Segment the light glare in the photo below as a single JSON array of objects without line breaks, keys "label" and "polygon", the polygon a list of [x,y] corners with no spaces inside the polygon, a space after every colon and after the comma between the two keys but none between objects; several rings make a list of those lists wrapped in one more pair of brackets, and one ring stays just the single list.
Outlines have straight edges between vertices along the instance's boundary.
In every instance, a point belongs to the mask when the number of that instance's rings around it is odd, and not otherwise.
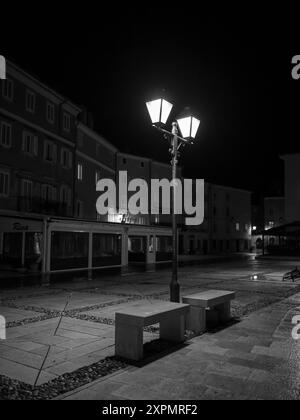
[{"label": "light glare", "polygon": [[190,117],[185,117],[187,118],[182,118],[178,120],[177,121],[183,138],[189,138],[191,133],[191,122],[192,118]]},{"label": "light glare", "polygon": [[162,107],[161,122],[165,125],[168,119],[170,114],[173,107],[173,105],[165,100],[162,100]]},{"label": "light glare", "polygon": [[155,124],[160,122],[160,116],[161,104],[162,100],[160,99],[152,101],[146,103],[147,108],[151,119],[152,123]]}]

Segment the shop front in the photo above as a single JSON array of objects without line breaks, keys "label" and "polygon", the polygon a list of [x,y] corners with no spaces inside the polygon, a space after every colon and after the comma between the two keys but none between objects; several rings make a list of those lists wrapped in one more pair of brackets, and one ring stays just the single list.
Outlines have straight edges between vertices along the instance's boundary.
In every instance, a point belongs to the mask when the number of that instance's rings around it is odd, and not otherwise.
[{"label": "shop front", "polygon": [[43,219],[10,217],[8,216],[0,216],[0,269],[27,269],[31,271],[40,271],[42,266],[43,244]]},{"label": "shop front", "polygon": [[157,263],[171,260],[172,248],[172,241],[170,229],[161,227],[116,223],[85,221],[73,219],[58,219],[43,217],[20,217],[0,214],[0,270],[18,270],[30,273],[39,272],[45,275],[59,273],[77,271],[91,271],[99,269],[119,268],[123,274],[127,273],[129,264],[142,264],[147,271],[153,271]]}]

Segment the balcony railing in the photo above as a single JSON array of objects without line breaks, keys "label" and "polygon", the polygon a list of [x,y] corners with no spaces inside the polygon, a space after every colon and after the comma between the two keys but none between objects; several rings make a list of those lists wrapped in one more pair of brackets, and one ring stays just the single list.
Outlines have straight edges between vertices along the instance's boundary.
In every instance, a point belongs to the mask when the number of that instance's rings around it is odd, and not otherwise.
[{"label": "balcony railing", "polygon": [[49,200],[45,200],[38,198],[20,197],[20,195],[17,199],[17,205],[18,211],[35,213],[48,215],[55,216],[67,217],[72,215],[71,208],[67,204],[56,201]]}]

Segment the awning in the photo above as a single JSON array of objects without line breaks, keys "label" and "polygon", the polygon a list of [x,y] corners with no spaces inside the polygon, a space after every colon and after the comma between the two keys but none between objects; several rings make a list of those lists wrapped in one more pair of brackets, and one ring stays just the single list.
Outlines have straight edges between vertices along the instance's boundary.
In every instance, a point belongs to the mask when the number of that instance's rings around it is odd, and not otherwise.
[{"label": "awning", "polygon": [[295,221],[295,222],[269,229],[262,232],[262,235],[266,236],[281,237],[299,237],[300,239],[300,221]]}]

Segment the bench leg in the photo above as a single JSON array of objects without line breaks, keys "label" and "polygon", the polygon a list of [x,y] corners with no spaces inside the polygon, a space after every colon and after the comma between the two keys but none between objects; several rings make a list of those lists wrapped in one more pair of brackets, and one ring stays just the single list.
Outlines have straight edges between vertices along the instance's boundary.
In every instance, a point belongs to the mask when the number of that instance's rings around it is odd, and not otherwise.
[{"label": "bench leg", "polygon": [[160,322],[160,338],[168,341],[177,342],[179,343],[184,341],[185,339],[185,315],[180,315],[182,316],[174,316],[170,317],[167,319]]},{"label": "bench leg", "polygon": [[206,312],[207,328],[209,328],[209,329],[218,327],[218,326],[220,322],[219,312],[216,309],[216,307],[213,307],[206,310]]},{"label": "bench leg", "polygon": [[226,302],[226,303],[216,306],[215,308],[218,312],[220,321],[222,323],[226,323],[230,321],[232,317],[231,316],[231,304],[230,302]]},{"label": "bench leg", "polygon": [[137,361],[141,360],[143,357],[143,331],[142,327],[138,327],[130,325],[120,323],[116,323],[115,330],[115,355],[127,359]]},{"label": "bench leg", "polygon": [[186,327],[188,330],[192,330],[196,334],[202,334],[206,329],[206,309],[204,308],[199,307],[195,306],[190,306],[190,309],[188,315],[186,319]]}]

